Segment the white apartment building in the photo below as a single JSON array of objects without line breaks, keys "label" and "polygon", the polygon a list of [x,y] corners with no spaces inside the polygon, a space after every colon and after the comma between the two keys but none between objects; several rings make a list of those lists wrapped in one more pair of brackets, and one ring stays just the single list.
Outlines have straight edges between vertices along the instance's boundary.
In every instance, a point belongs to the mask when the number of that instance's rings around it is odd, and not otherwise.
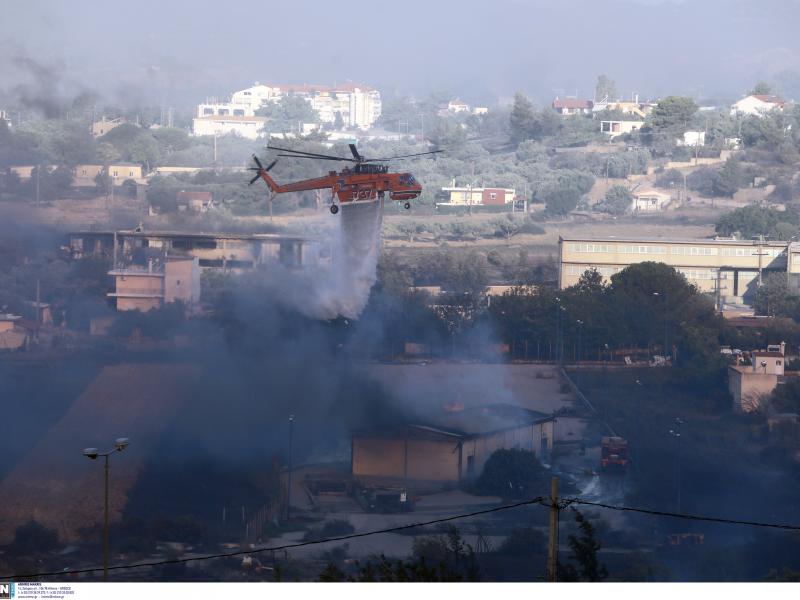
[{"label": "white apartment building", "polygon": [[368,130],[381,115],[381,101],[380,92],[369,87],[350,83],[334,86],[312,85],[308,84],[296,85],[267,85],[257,83],[253,86],[233,93],[231,97],[231,104],[254,111],[267,102],[275,102],[289,94],[303,97],[318,114],[322,123],[335,123],[337,113],[340,114],[345,126]]}]

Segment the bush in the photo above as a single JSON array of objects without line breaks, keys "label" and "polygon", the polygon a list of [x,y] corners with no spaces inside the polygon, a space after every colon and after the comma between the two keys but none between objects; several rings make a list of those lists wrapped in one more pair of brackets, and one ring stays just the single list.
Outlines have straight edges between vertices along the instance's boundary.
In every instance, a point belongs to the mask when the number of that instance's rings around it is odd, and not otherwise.
[{"label": "bush", "polygon": [[546,537],[540,530],[528,527],[515,529],[512,532],[502,543],[496,552],[500,555],[513,557],[520,556],[527,556],[544,553],[546,545]]},{"label": "bush", "polygon": [[356,530],[348,520],[337,519],[325,522],[319,529],[312,530],[306,533],[303,539],[305,541],[314,541],[351,534]]},{"label": "bush", "polygon": [[540,490],[546,481],[547,477],[547,472],[536,457],[533,452],[519,449],[502,449],[494,452],[487,461],[481,474],[475,483],[475,488],[478,493],[484,495],[496,495],[506,498],[515,498],[530,497],[534,490]]}]

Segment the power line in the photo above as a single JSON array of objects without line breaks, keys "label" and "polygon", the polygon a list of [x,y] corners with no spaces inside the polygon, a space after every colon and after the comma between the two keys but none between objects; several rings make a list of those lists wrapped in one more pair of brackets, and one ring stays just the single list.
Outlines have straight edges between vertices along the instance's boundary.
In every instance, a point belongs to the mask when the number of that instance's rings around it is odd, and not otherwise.
[{"label": "power line", "polygon": [[[536,504],[550,507],[552,502],[549,498],[542,496],[512,504],[495,507],[478,511],[382,529],[349,534],[340,536],[264,548],[183,558],[110,566],[109,571],[131,569],[176,564],[286,550],[332,542],[341,541],[421,527],[473,517]],[[698,521],[713,522],[724,524],[772,528],[795,531],[800,531],[800,525],[793,525],[740,520],[655,510],[606,504],[575,498],[562,498],[558,504],[558,509],[562,510],[573,504],[591,506],[613,510]],[[0,580],[6,580],[88,573],[102,571],[103,567],[23,574],[0,575]]]},{"label": "power line", "polygon": [[[467,518],[541,503],[546,498],[539,497],[513,504],[500,506],[464,514],[457,515],[378,530],[373,530],[317,540],[313,540],[280,546],[224,553],[133,564],[110,566],[108,570],[123,570],[172,564],[256,554],[266,552],[286,550],[336,541],[340,541],[386,533],[394,532]],[[0,575],[0,580],[6,580],[86,573],[102,571],[103,567],[95,568],[80,569],[24,574]]]},{"label": "power line", "polygon": [[563,499],[564,507],[574,504],[578,504],[603,508],[620,511],[632,512],[658,516],[663,516],[688,520],[711,522],[726,524],[751,526],[772,528],[796,531],[800,531],[800,526],[784,524],[739,520],[716,517],[702,516],[683,513],[674,513],[663,511],[659,511],[634,507],[620,506],[588,501],[577,498],[571,498],[567,499]]}]

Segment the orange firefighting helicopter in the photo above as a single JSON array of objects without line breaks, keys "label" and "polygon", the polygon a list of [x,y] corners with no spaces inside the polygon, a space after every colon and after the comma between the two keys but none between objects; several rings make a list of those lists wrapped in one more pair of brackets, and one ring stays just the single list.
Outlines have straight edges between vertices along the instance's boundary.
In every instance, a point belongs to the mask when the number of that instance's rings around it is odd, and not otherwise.
[{"label": "orange firefighting helicopter", "polygon": [[340,204],[370,202],[383,198],[387,192],[392,200],[403,201],[406,209],[410,208],[410,200],[419,196],[423,188],[410,173],[390,173],[388,165],[378,163],[443,152],[443,149],[379,159],[366,158],[358,152],[355,144],[348,144],[354,158],[333,156],[269,146],[266,148],[282,152],[278,157],[353,162],[356,166],[343,168],[340,172],[331,171],[325,176],[280,185],[268,174],[277,161],[277,158],[265,168],[255,154],[253,158],[257,166],[249,169],[258,172],[250,181],[250,185],[260,178],[264,180],[273,195],[282,193],[331,188],[331,213],[335,215],[340,210],[336,200],[337,196]]}]

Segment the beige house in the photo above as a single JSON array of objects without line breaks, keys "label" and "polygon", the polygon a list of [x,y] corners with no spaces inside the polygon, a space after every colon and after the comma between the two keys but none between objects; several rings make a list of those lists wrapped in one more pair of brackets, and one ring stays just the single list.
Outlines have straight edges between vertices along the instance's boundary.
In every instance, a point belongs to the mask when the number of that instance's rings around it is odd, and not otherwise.
[{"label": "beige house", "polygon": [[565,238],[559,239],[559,288],[563,289],[576,284],[582,274],[591,269],[596,270],[607,280],[614,274],[633,264],[647,261],[664,263],[674,268],[702,292],[715,293],[721,302],[739,304],[750,301],[755,293],[759,276],[771,272],[787,272],[787,261],[791,266],[790,273],[797,272],[800,276],[800,245],[796,249],[797,255],[794,262],[788,261],[789,245],[785,242],[765,242],[723,239],[611,238],[607,237]]},{"label": "beige house", "polygon": [[28,341],[28,334],[27,330],[19,326],[22,317],[17,315],[7,314],[0,314],[0,351],[18,350],[24,347]]},{"label": "beige house", "polygon": [[134,268],[114,269],[108,273],[115,279],[115,291],[108,294],[109,298],[114,298],[118,311],[137,310],[144,312],[177,301],[182,301],[191,310],[200,300],[200,271],[197,259],[185,258],[170,258],[164,263],[155,266],[151,261],[147,268]]},{"label": "beige house", "polygon": [[604,120],[600,122],[600,131],[612,138],[638,130],[644,125],[644,121],[626,120]]},{"label": "beige house", "polygon": [[[145,183],[141,165],[137,163],[130,163],[121,162],[108,165],[108,171],[114,186],[121,186],[128,178],[140,184]],[[94,187],[96,183],[96,177],[105,171],[104,165],[79,165],[73,168],[72,187]],[[18,175],[21,181],[30,180],[36,166],[26,165],[10,167],[11,171]],[[45,167],[51,170],[57,168],[53,166]]]}]

